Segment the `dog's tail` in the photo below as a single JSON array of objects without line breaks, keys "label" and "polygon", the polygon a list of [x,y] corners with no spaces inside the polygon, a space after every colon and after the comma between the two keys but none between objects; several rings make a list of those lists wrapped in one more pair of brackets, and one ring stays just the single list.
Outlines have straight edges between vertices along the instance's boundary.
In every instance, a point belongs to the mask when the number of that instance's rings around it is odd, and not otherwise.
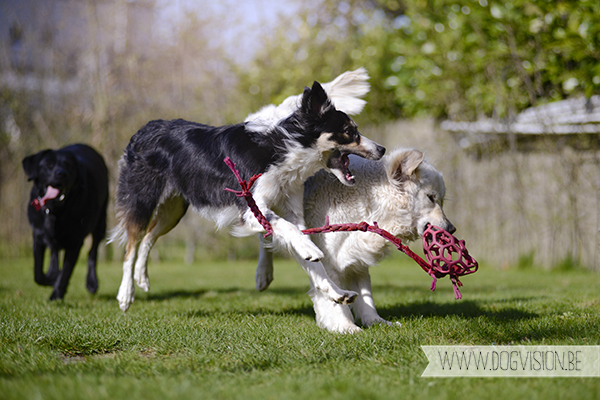
[{"label": "dog's tail", "polygon": [[[116,197],[116,205],[115,203],[117,225],[109,231],[108,238],[107,236],[106,244],[111,243],[115,243],[122,247],[127,241],[128,237],[128,233],[125,220],[126,220],[126,213],[122,203],[120,199],[118,194]],[[120,174],[124,173],[123,172],[123,167],[125,163],[124,157],[122,157],[118,163]],[[119,192],[119,188],[117,188],[117,192]]]},{"label": "dog's tail", "polygon": [[121,212],[117,212],[117,224],[114,228],[110,230],[106,242],[106,244],[112,243],[116,243],[118,246],[123,247],[127,241],[128,237],[127,230],[125,226],[124,219]]},{"label": "dog's tail", "polygon": [[326,83],[322,85],[324,89],[330,98],[336,109],[350,115],[356,115],[360,113],[367,102],[361,99],[370,91],[369,76],[365,68],[362,67],[356,70],[346,72],[340,75],[331,82]]},{"label": "dog's tail", "polygon": [[[348,71],[341,74],[332,81],[321,85],[331,100],[336,109],[350,115],[356,115],[360,113],[367,102],[361,99],[370,91],[369,77],[368,72],[362,67],[354,71]],[[281,119],[286,118],[301,106],[302,95],[295,95],[287,98],[278,106],[272,105],[268,105],[262,108],[257,112],[249,115],[245,120],[248,129],[259,132],[270,131]]]},{"label": "dog's tail", "polygon": [[150,216],[147,211],[143,216],[137,215],[143,212],[137,201],[143,186],[149,186],[147,182],[141,182],[132,171],[135,167],[135,163],[132,165],[128,164],[125,154],[118,162],[119,170],[119,178],[117,184],[115,203],[115,207],[117,224],[109,233],[107,243],[116,243],[120,246],[126,245],[130,236],[138,236],[149,219],[152,211],[155,208],[151,205]]}]

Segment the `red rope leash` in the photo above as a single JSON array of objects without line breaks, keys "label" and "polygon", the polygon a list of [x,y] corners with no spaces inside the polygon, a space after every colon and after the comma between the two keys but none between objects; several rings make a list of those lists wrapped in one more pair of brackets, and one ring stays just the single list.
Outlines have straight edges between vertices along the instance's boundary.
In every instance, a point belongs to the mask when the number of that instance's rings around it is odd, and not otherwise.
[{"label": "red rope leash", "polygon": [[[433,292],[436,288],[437,279],[449,275],[453,286],[455,298],[459,299],[463,297],[458,287],[463,285],[458,276],[465,275],[476,272],[479,264],[467,253],[464,240],[458,240],[448,232],[438,227],[429,225],[423,235],[423,245],[425,254],[430,263],[424,260],[407,246],[402,244],[401,240],[378,226],[376,222],[371,225],[365,222],[338,224],[330,225],[328,215],[324,226],[302,230],[304,234],[357,231],[370,232],[377,234],[394,244],[398,249],[410,257],[426,272],[434,279],[430,288]],[[262,213],[256,204],[250,191],[251,187],[260,176],[260,174],[252,177],[249,182],[242,180],[231,159],[227,156],[224,161],[236,176],[242,190],[238,191],[227,188],[225,190],[233,193],[240,197],[244,197],[254,215],[266,231],[265,238],[273,233],[272,226]],[[452,253],[458,253],[457,261],[452,259]]]},{"label": "red rope leash", "polygon": [[232,171],[236,177],[241,187],[241,191],[225,188],[225,190],[234,193],[238,197],[244,197],[248,205],[259,222],[266,230],[265,238],[269,236],[273,233],[272,226],[260,210],[254,200],[250,190],[254,183],[262,175],[260,174],[252,176],[249,182],[242,180],[238,170],[235,167],[235,162],[234,164],[228,156],[223,160]]}]

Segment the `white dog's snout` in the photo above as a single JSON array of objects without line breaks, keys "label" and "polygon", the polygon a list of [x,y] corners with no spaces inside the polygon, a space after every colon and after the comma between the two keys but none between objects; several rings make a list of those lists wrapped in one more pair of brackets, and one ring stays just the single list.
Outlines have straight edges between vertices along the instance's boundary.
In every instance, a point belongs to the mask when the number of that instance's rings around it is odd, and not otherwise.
[{"label": "white dog's snout", "polygon": [[419,222],[418,227],[418,233],[421,237],[426,229],[430,225],[436,226],[452,234],[456,233],[456,228],[448,218],[442,213],[442,218],[436,221],[430,219],[424,220]]}]

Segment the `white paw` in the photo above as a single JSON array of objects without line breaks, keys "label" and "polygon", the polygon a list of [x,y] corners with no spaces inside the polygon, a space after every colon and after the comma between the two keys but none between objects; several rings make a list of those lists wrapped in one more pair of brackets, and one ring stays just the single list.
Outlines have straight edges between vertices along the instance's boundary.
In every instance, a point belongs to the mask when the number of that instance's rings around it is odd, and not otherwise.
[{"label": "white paw", "polygon": [[363,330],[359,327],[355,325],[353,325],[348,327],[342,332],[340,333],[354,334],[359,332]]},{"label": "white paw", "polygon": [[139,288],[146,292],[148,292],[150,288],[149,279],[147,275],[143,274],[137,275],[137,273],[134,277],[134,278]]},{"label": "white paw", "polygon": [[324,328],[331,332],[339,333],[344,334],[354,334],[359,332],[363,330],[358,326],[351,322],[343,322],[345,323],[335,324],[330,326],[326,325],[322,325],[321,328]]},{"label": "white paw", "polygon": [[134,291],[125,289],[125,290],[120,289],[118,294],[117,297],[117,301],[118,299],[120,309],[124,312],[126,312],[134,300]]},{"label": "white paw", "polygon": [[324,256],[322,252],[313,242],[308,239],[306,239],[293,244],[295,250],[299,257],[307,261],[313,262],[317,262],[321,260]]}]

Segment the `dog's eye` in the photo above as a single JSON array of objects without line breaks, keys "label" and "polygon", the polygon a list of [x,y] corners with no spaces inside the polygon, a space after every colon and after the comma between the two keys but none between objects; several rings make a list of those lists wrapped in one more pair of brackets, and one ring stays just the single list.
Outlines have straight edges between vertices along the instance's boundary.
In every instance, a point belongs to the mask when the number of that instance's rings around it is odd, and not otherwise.
[{"label": "dog's eye", "polygon": [[426,196],[428,197],[428,199],[433,203],[435,203],[435,196],[431,194],[430,194]]}]

